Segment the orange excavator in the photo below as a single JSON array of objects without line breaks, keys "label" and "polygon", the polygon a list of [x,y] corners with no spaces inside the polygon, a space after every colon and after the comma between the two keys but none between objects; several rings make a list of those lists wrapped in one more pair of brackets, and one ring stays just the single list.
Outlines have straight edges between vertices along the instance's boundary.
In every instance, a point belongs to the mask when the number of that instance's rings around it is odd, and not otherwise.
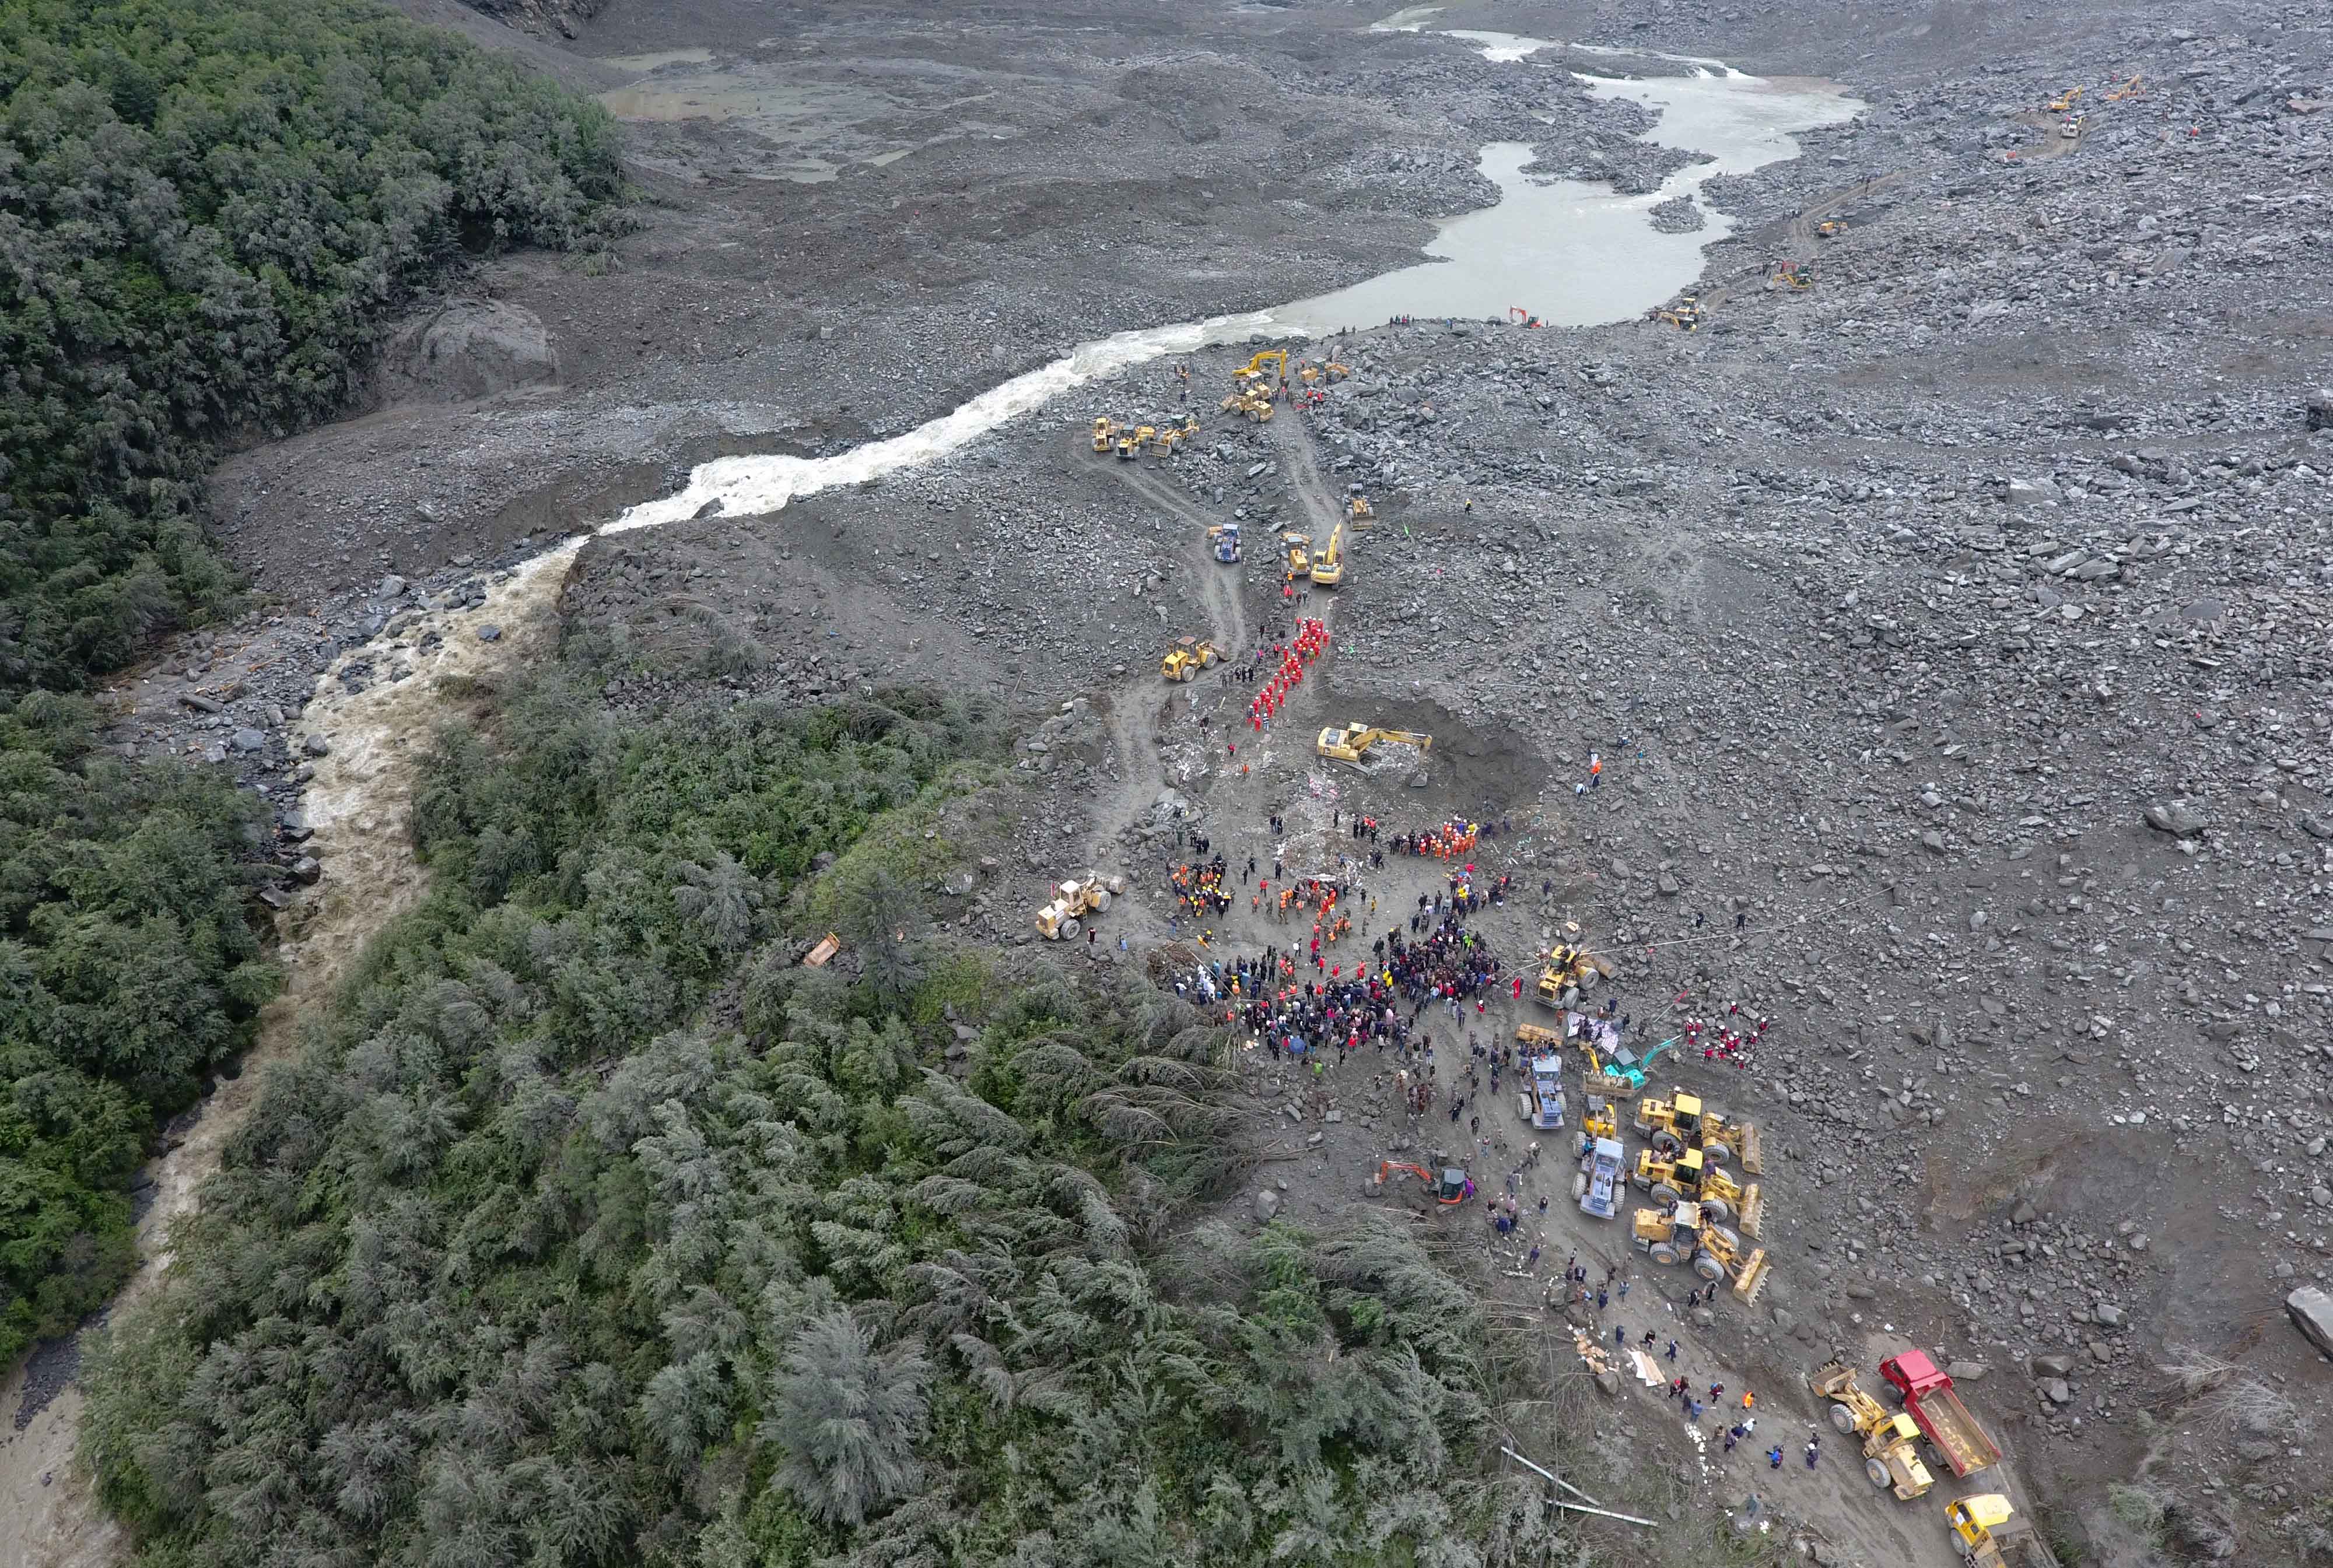
[{"label": "orange excavator", "polygon": [[1511,306],[1508,311],[1508,316],[1511,322],[1518,322],[1525,328],[1539,328],[1542,323],[1536,314],[1530,312],[1523,307]]},{"label": "orange excavator", "polygon": [[1374,1188],[1382,1189],[1391,1175],[1397,1172],[1415,1177],[1426,1186],[1435,1201],[1442,1207],[1455,1207],[1464,1203],[1474,1191],[1473,1184],[1463,1168],[1445,1167],[1438,1177],[1425,1168],[1413,1164],[1387,1160],[1382,1162],[1372,1184]]}]

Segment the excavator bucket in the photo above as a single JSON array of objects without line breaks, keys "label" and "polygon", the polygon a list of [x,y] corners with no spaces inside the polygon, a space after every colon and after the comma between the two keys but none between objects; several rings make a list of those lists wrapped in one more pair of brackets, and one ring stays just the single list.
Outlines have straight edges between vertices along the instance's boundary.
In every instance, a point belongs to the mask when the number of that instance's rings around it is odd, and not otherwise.
[{"label": "excavator bucket", "polygon": [[1583,1071],[1583,1080],[1586,1092],[1618,1100],[1633,1100],[1641,1091],[1641,1085],[1623,1074],[1596,1071]]},{"label": "excavator bucket", "polygon": [[1740,1267],[1733,1286],[1733,1294],[1745,1305],[1753,1305],[1763,1287],[1770,1265],[1766,1251],[1761,1248],[1753,1250]]}]

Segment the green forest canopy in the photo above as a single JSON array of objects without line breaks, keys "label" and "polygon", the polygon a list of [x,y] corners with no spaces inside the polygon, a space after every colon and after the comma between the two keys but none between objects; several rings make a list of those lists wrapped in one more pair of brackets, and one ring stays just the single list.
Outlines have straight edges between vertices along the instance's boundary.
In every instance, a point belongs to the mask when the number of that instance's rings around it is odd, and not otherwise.
[{"label": "green forest canopy", "polygon": [[132,1264],[126,1182],[150,1144],[155,1119],[190,1102],[203,1074],[245,1046],[275,977],[262,958],[248,904],[259,805],[219,775],[164,763],[123,764],[97,754],[91,710],[67,693],[132,659],[154,634],[223,606],[232,583],[204,537],[200,487],[224,444],[292,430],[340,411],[397,306],[475,249],[501,243],[569,244],[588,234],[619,188],[614,129],[602,111],[456,38],[354,0],[13,0],[0,6],[0,1370],[35,1335],[61,1332],[108,1296]]},{"label": "green forest canopy", "polygon": [[393,307],[471,247],[507,242],[562,245],[574,242],[620,188],[615,129],[603,111],[448,33],[418,26],[361,0],[15,0],[0,10],[0,682],[68,686],[121,664],[154,632],[221,600],[229,584],[202,537],[199,486],[221,444],[245,435],[283,435],[343,408]]},{"label": "green forest canopy", "polygon": [[[844,851],[829,875],[854,961],[886,933],[926,929],[912,880],[870,824],[976,786],[977,716],[899,696],[806,715],[741,704],[629,728],[552,684],[513,704],[495,748],[456,735],[431,766],[418,820],[434,892],[379,944],[300,1062],[277,1075],[206,1195],[170,1281],[91,1351],[85,1453],[155,1564],[949,1563],[1463,1563],[1540,1557],[1541,1511],[1504,1506],[1479,1464],[1487,1359],[1478,1307],[1394,1219],[1329,1238],[1276,1223],[1257,1236],[1178,1228],[1234,1166],[1238,1140],[1211,1031],[1180,1001],[1139,985],[1084,994],[1055,977],[1005,982],[977,955],[925,945],[854,978],[798,967],[767,939],[811,856]],[[968,1059],[951,1068],[942,999],[987,1018]]]}]

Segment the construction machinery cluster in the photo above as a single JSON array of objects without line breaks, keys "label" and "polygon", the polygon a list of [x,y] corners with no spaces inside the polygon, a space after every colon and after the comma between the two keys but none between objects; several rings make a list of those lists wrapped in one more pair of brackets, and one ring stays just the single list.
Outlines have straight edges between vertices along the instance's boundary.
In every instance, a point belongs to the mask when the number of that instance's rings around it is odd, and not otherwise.
[{"label": "construction machinery cluster", "polygon": [[[1759,1129],[1676,1085],[1665,1096],[1647,1095],[1647,1068],[1685,1037],[1673,1037],[1636,1056],[1585,1005],[1585,996],[1616,967],[1590,951],[1570,923],[1547,953],[1534,995],[1563,1020],[1556,1027],[1521,1023],[1516,1037],[1531,1054],[1530,1086],[1517,1096],[1517,1111],[1532,1130],[1563,1125],[1562,1055],[1568,1044],[1581,1055],[1584,1114],[1579,1132],[1573,1192],[1580,1211],[1597,1219],[1615,1219],[1629,1186],[1647,1199],[1628,1221],[1629,1241],[1656,1265],[1689,1266],[1704,1281],[1725,1283],[1744,1305],[1755,1301],[1768,1277],[1769,1255],[1754,1243],[1763,1230],[1766,1205],[1761,1182],[1764,1162]],[[1963,1481],[1999,1464],[2002,1452],[1959,1398],[1949,1373],[1921,1350],[1906,1349],[1880,1362],[1877,1372],[1896,1401],[1892,1406],[1863,1388],[1852,1368],[1834,1361],[1809,1379],[1837,1431],[1858,1441],[1865,1475],[1874,1488],[1907,1502],[1925,1496],[1942,1474]],[[1991,1568],[2040,1568],[2050,1563],[2046,1548],[2003,1493],[1956,1497],[1947,1505],[1946,1522],[1965,1558]],[[1647,1143],[1631,1161],[1620,1138],[1621,1105],[1630,1105],[1630,1125]]]}]

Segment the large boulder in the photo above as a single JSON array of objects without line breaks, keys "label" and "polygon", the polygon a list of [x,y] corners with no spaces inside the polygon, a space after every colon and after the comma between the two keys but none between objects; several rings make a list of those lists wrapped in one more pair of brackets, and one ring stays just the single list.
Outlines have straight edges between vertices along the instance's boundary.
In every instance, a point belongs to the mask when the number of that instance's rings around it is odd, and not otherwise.
[{"label": "large boulder", "polygon": [[2294,1324],[2320,1353],[2333,1357],[2333,1296],[2315,1286],[2305,1286],[2292,1291],[2285,1300],[2286,1308]]},{"label": "large boulder", "polygon": [[2203,814],[2186,803],[2180,801],[2164,801],[2148,806],[2143,814],[2146,824],[2157,831],[2182,838],[2191,838],[2201,835],[2208,825]]},{"label": "large boulder", "polygon": [[517,387],[556,381],[559,372],[558,360],[542,320],[524,308],[501,301],[457,298],[408,323],[394,335],[382,361],[383,392],[388,402],[462,402],[492,397]]}]

